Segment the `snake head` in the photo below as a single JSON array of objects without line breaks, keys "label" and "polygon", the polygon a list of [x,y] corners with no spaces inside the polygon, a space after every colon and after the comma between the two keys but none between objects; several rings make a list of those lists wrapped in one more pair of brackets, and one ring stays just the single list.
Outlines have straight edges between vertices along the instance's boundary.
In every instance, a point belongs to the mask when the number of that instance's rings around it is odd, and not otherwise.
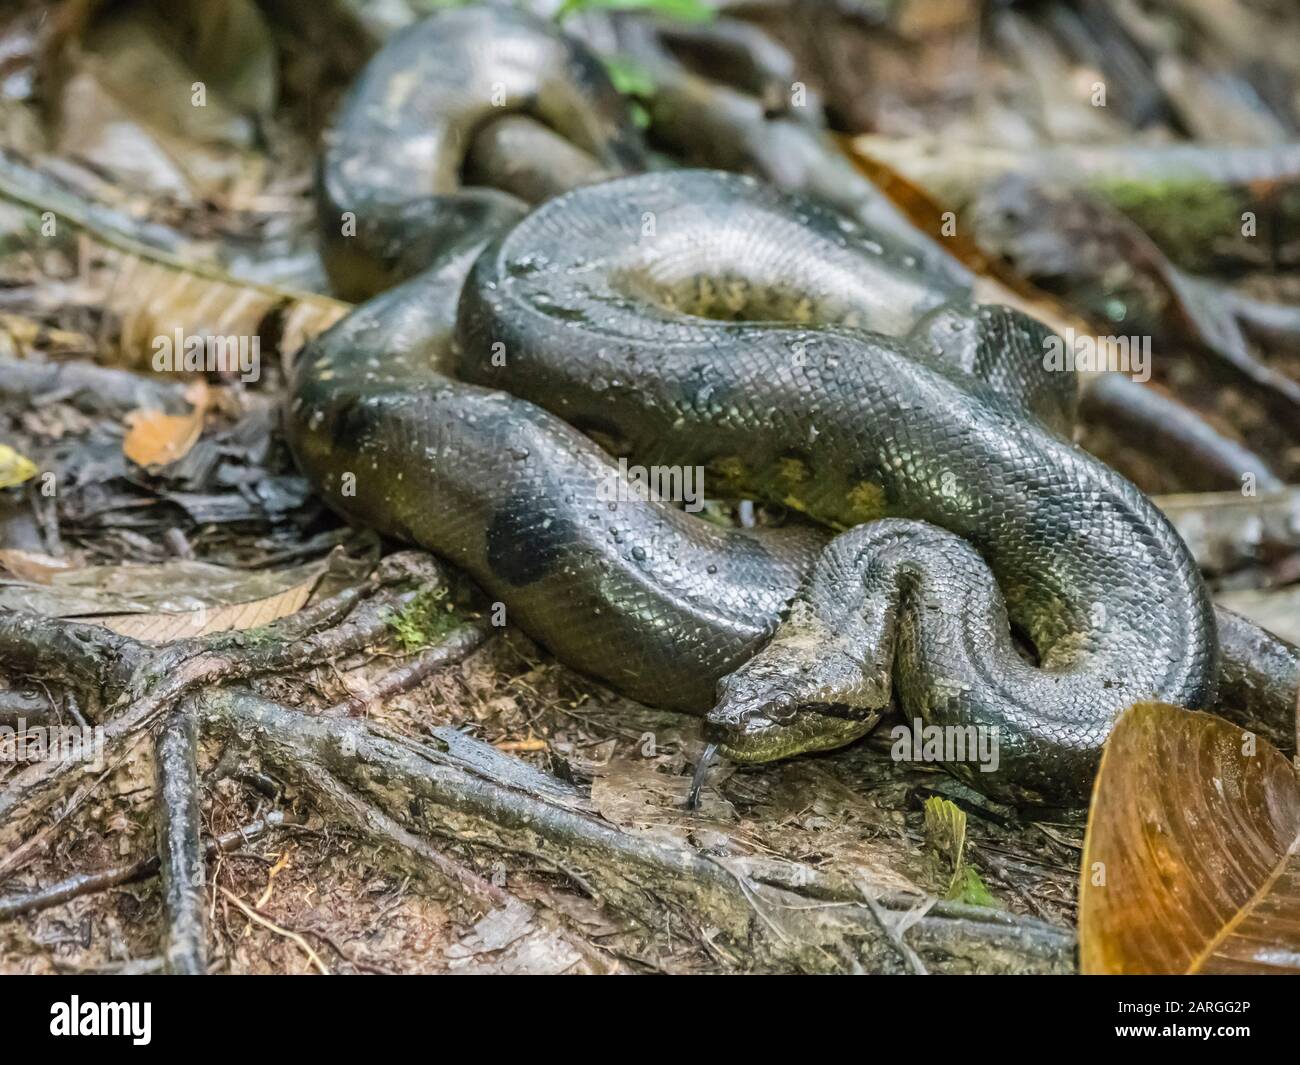
[{"label": "snake head", "polygon": [[766,670],[740,669],[719,681],[716,705],[705,719],[712,734],[735,738],[760,733],[775,726],[788,725],[794,720],[805,700],[801,698],[795,686],[779,675],[769,675]]},{"label": "snake head", "polygon": [[760,653],[719,682],[717,703],[706,717],[706,733],[725,756],[739,762],[761,762],[842,746],[873,728],[889,698],[888,678],[876,676],[861,658],[844,649],[839,642],[778,635]]},{"label": "snake head", "polygon": [[771,699],[758,694],[738,695],[724,691],[715,707],[706,717],[705,733],[720,753],[733,761],[744,763],[760,763],[843,746],[872,731],[884,710],[855,710],[842,704],[788,702],[784,694]]}]

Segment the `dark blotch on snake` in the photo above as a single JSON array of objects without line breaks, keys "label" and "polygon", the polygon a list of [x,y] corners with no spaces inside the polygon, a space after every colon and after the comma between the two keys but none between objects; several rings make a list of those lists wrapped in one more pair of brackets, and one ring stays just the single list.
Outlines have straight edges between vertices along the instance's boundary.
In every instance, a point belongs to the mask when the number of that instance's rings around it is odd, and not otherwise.
[{"label": "dark blotch on snake", "polygon": [[486,532],[486,551],[488,564],[495,575],[514,587],[524,587],[541,580],[557,568],[567,547],[577,539],[575,528],[567,519],[555,516],[547,505],[539,506],[537,498],[520,494],[513,496],[495,512]]}]

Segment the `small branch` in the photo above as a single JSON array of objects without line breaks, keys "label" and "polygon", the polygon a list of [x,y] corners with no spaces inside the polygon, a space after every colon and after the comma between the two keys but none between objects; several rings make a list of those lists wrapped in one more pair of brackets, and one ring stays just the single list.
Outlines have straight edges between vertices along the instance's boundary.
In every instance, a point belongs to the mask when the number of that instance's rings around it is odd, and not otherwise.
[{"label": "small branch", "polygon": [[[77,874],[31,893],[0,899],[0,921],[57,906],[74,899],[128,884],[148,880],[159,873],[160,857],[157,853],[130,863],[94,872]],[[262,818],[204,843],[204,854],[209,858],[220,852],[228,852],[254,841],[273,829],[290,824],[281,812],[273,812]]]},{"label": "small branch", "polygon": [[1272,353],[1286,355],[1300,354],[1300,308],[1293,305],[1253,299],[1232,291],[1230,295],[1230,305],[1240,327],[1247,335]]},{"label": "small branch", "polygon": [[474,623],[458,627],[437,644],[420,652],[414,659],[383,675],[365,689],[364,694],[355,694],[322,711],[322,716],[365,716],[370,709],[381,705],[388,699],[416,688],[431,674],[466,657],[484,643],[491,629],[486,623]]},{"label": "small branch", "polygon": [[887,914],[882,906],[873,898],[868,885],[863,885],[862,898],[876,920],[881,930],[895,947],[910,973],[914,975],[928,975],[928,970],[919,955],[905,940],[894,915]]},{"label": "small branch", "polygon": [[253,658],[260,647],[288,648],[326,628],[339,624],[364,600],[385,589],[401,583],[414,583],[422,588],[440,586],[445,582],[441,571],[430,557],[415,552],[400,552],[386,558],[365,581],[347,587],[331,596],[256,630],[234,630],[175,642],[157,651],[149,664],[149,674],[163,677],[199,654],[223,654],[235,657]]},{"label": "small branch", "polygon": [[330,975],[329,970],[316,952],[300,934],[281,927],[224,887],[219,886],[220,893],[234,904],[249,920],[298,945],[304,952],[313,966],[323,975]]}]

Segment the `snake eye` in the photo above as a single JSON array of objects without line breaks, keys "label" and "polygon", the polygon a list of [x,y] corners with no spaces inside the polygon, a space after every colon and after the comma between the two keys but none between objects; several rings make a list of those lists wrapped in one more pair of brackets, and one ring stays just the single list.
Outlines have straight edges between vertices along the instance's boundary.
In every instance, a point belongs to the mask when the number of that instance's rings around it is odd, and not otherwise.
[{"label": "snake eye", "polygon": [[762,709],[763,715],[774,722],[784,724],[794,719],[799,706],[797,700],[787,692],[781,692],[776,694],[766,702]]}]

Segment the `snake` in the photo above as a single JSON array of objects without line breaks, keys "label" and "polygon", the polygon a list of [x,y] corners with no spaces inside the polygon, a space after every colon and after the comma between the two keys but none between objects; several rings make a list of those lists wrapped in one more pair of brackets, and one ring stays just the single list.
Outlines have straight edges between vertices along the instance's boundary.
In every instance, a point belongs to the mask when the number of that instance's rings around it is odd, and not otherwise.
[{"label": "snake", "polygon": [[[543,21],[504,7],[445,10],[384,45],[344,100],[321,159],[318,182],[323,253],[334,286],[366,301],[304,348],[295,362],[285,426],[297,462],[323,498],[347,518],[446,558],[561,662],[649,705],[704,715],[706,735],[733,762],[756,763],[843,746],[871,731],[892,704],[928,727],[989,730],[999,749],[997,768],[951,759],[943,767],[987,794],[1019,803],[1077,804],[1086,799],[1108,731],[1123,708],[1149,698],[1195,708],[1213,702],[1219,650],[1212,606],[1194,560],[1174,528],[1136,487],[1071,442],[1075,379],[1043,368],[1049,328],[1009,307],[976,304],[952,275],[936,275],[903,244],[812,200],[733,172],[648,167],[624,102],[586,48]],[[474,183],[474,156],[498,157],[503,135],[559,158],[505,191]],[[793,515],[784,526],[747,528],[705,520],[690,483],[710,498],[769,500]]]}]

